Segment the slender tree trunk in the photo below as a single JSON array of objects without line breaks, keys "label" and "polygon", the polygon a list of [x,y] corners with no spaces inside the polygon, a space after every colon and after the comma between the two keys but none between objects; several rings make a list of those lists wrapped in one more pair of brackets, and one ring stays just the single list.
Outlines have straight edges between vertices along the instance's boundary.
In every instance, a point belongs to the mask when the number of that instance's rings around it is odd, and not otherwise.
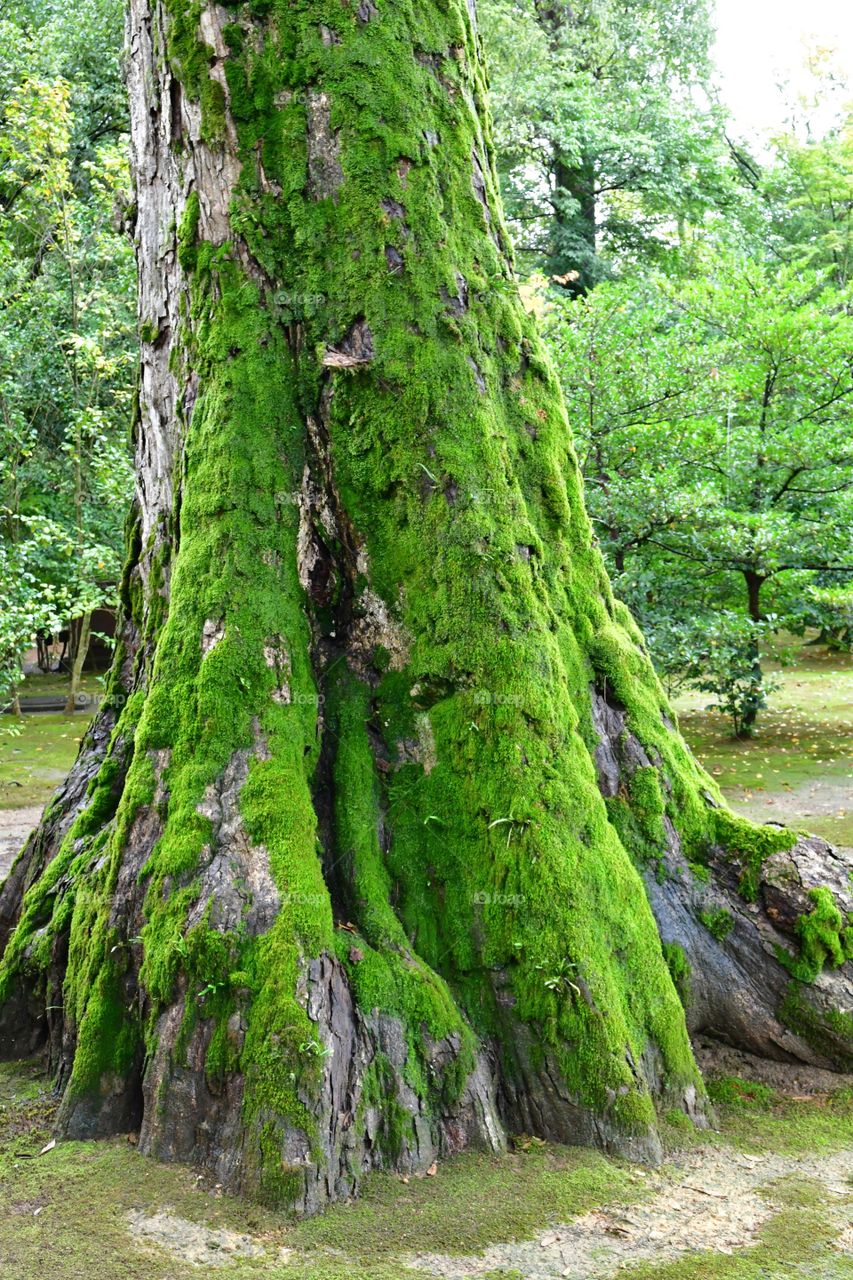
[{"label": "slender tree trunk", "polygon": [[67,697],[65,707],[65,714],[71,714],[77,709],[77,698],[82,674],[89,648],[91,635],[91,613],[87,612],[81,617],[77,638],[74,656],[72,663]]},{"label": "slender tree trunk", "polygon": [[[655,1159],[657,1108],[680,1107],[701,1123],[706,1101],[660,937],[694,969],[690,1022],[758,1050],[825,1064],[847,1060],[850,966],[796,985],[774,947],[795,944],[815,875],[853,908],[843,869],[826,846],[733,819],[679,737],[634,623],[612,595],[586,518],[559,387],[516,294],[496,192],[476,33],[462,0],[383,4],[274,6],[264,18],[210,5],[131,0],[129,46],[143,345],[134,502],[119,645],[106,702],[72,772],[0,892],[0,1042],[8,1053],[46,1048],[63,1095],[61,1130],[80,1137],[140,1126],[143,1152],[206,1164],[226,1186],[308,1209],[351,1192],[367,1168],[423,1169],[437,1156],[474,1143],[498,1148],[513,1129]],[[706,905],[731,915],[731,929],[712,932],[698,918]]]},{"label": "slender tree trunk", "polygon": [[760,602],[760,595],[761,589],[766,579],[753,570],[745,570],[744,575],[747,591],[747,603],[749,616],[753,622],[760,622],[762,618]]},{"label": "slender tree trunk", "polygon": [[554,214],[551,247],[548,266],[552,279],[563,285],[572,296],[579,296],[587,292],[599,278],[597,263],[597,221],[595,167],[591,160],[578,164],[569,163],[560,151],[555,154],[553,170],[554,196]]}]

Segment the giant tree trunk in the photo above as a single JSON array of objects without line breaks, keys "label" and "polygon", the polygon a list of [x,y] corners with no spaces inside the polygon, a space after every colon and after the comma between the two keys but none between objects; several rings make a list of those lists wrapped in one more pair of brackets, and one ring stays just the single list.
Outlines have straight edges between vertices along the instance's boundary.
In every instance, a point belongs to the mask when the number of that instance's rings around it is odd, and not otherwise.
[{"label": "giant tree trunk", "polygon": [[[824,845],[794,845],[790,834],[737,822],[684,748],[631,618],[613,598],[587,520],[558,385],[516,294],[497,200],[476,34],[463,0],[296,5],[230,6],[131,0],[129,38],[143,349],[136,445],[138,484],[123,591],[123,623],[110,692],[72,773],[0,893],[0,1030],[7,1053],[46,1049],[63,1095],[60,1126],[67,1135],[99,1135],[140,1123],[142,1151],[206,1164],[227,1186],[308,1209],[351,1191],[365,1168],[424,1169],[435,1156],[519,1130],[655,1158],[657,1109],[681,1107],[701,1122],[706,1104],[667,956],[683,990],[692,964],[691,1022],[759,1051],[837,1065],[849,1051],[850,967],[798,982],[773,951],[811,906],[799,886],[825,882],[836,863]],[[732,913],[729,929],[700,924],[703,908]],[[666,958],[640,872],[661,923]]]}]

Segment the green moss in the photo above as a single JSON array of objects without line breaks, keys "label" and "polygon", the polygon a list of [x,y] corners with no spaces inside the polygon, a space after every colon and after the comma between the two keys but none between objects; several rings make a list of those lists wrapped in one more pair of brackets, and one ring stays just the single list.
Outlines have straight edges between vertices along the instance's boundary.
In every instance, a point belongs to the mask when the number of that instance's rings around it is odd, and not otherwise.
[{"label": "green moss", "polygon": [[714,810],[714,840],[726,850],[731,858],[737,860],[741,864],[740,892],[747,902],[754,902],[757,897],[761,868],[765,859],[774,853],[792,848],[797,838],[796,831],[772,826],[758,826],[722,808]]},{"label": "green moss", "polygon": [[798,956],[793,956],[782,947],[777,947],[777,957],[800,982],[813,982],[826,966],[839,967],[853,956],[853,930],[847,924],[831,890],[825,887],[810,889],[809,897],[813,905],[809,913],[798,918],[796,927],[800,942],[800,950]]},{"label": "green moss", "polygon": [[682,947],[677,943],[663,943],[662,948],[672,979],[683,1005],[688,1008],[690,1000],[690,977],[691,971],[689,962]]},{"label": "green moss", "polygon": [[708,1094],[716,1104],[725,1104],[731,1107],[768,1108],[776,1097],[772,1088],[755,1081],[746,1080],[739,1077],[724,1077],[708,1081]]},{"label": "green moss", "polygon": [[699,911],[696,916],[717,941],[724,942],[731,932],[734,926],[734,919],[731,913],[725,908],[707,908]]},{"label": "green moss", "polygon": [[847,1071],[853,1070],[853,1051],[848,1047],[853,1040],[853,1013],[834,1009],[825,1012],[817,1008],[808,997],[807,987],[795,980],[789,984],[779,1009],[778,1015],[781,1022],[806,1040],[813,1048],[837,1061]]},{"label": "green moss", "polygon": [[210,74],[216,52],[199,38],[199,27],[203,5],[197,0],[187,3],[177,0],[167,0],[165,8],[169,15],[167,43],[172,70],[190,94],[199,101],[202,111],[202,137],[206,142],[215,143],[223,138],[225,130],[225,96],[221,83]]},{"label": "green moss", "polygon": [[178,256],[181,267],[186,272],[190,272],[195,268],[197,260],[197,243],[200,218],[200,200],[197,192],[193,191],[188,196],[178,233]]},{"label": "green moss", "polygon": [[629,787],[632,810],[640,819],[649,838],[658,841],[661,845],[665,843],[665,834],[662,821],[665,813],[665,804],[658,771],[655,767],[639,767],[630,778]]}]

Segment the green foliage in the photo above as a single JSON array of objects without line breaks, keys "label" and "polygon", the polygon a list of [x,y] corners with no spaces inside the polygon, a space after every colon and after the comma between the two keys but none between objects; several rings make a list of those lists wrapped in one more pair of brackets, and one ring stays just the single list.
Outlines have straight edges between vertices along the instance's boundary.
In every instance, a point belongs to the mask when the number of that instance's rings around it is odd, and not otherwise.
[{"label": "green foliage", "polygon": [[[821,623],[819,608],[839,612],[826,623],[843,640],[848,537],[853,481],[849,426],[853,387],[847,354],[853,343],[853,323],[845,295],[815,268],[790,265],[769,254],[748,227],[736,224],[698,232],[685,262],[689,276],[651,274],[599,286],[590,296],[571,302],[549,299],[545,317],[575,428],[590,513],[615,579],[615,588],[637,613],[662,674],[672,688],[688,679],[715,694],[715,704],[731,718],[736,733],[750,733],[769,691],[757,649],[764,634],[784,621],[799,629]],[[814,597],[811,587],[841,593]]]},{"label": "green foliage", "polygon": [[489,64],[496,142],[503,195],[515,241],[527,268],[540,266],[572,293],[588,289],[620,264],[666,260],[677,248],[679,222],[700,219],[704,210],[722,201],[731,180],[720,158],[724,149],[722,115],[696,92],[709,81],[712,22],[706,0],[658,0],[642,5],[546,5],[533,0],[484,0],[478,7]]},{"label": "green foliage", "polygon": [[119,76],[120,8],[110,0],[86,0],[73,14],[42,3],[6,7],[0,26],[0,488],[0,702],[18,679],[18,657],[39,628],[52,631],[112,598],[119,573],[124,511],[131,490],[126,435],[135,352],[133,259],[130,243],[113,228],[114,206],[128,181],[122,132],[126,113]]},{"label": "green foliage", "polygon": [[836,652],[850,652],[853,648],[853,585],[825,587],[810,584],[802,600],[799,610],[793,611],[788,624],[796,634],[804,634],[807,627],[817,628],[819,642]]},{"label": "green foliage", "polygon": [[762,670],[759,644],[770,632],[774,620],[754,621],[730,611],[720,611],[710,618],[681,628],[676,661],[680,679],[701,692],[713,695],[709,708],[725,715],[730,722],[735,738],[751,737],[760,711],[767,706],[767,697],[779,684]]}]

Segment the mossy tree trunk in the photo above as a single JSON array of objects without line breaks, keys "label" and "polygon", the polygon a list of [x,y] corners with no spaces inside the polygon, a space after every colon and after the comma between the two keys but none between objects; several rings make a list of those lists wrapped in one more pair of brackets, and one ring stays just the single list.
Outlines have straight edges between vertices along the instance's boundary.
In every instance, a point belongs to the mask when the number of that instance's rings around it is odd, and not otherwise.
[{"label": "mossy tree trunk", "polygon": [[0,1033],[7,1054],[46,1049],[63,1095],[60,1126],[67,1135],[99,1135],[141,1123],[141,1150],[208,1165],[227,1186],[308,1209],[351,1191],[366,1168],[424,1169],[437,1156],[477,1142],[498,1149],[513,1129],[655,1158],[657,1111],[679,1106],[701,1123],[705,1106],[677,984],[694,1023],[756,1050],[837,1065],[849,1050],[849,966],[810,977],[844,957],[843,922],[829,888],[809,906],[812,883],[847,892],[831,850],[733,819],[682,743],[632,620],[613,597],[589,528],[559,389],[515,288],[495,185],[476,27],[462,0],[266,3],[223,6],[131,0],[129,35],[142,355],[136,446],[138,489],[129,529],[120,643],[108,697],[69,776],[0,893]]}]

